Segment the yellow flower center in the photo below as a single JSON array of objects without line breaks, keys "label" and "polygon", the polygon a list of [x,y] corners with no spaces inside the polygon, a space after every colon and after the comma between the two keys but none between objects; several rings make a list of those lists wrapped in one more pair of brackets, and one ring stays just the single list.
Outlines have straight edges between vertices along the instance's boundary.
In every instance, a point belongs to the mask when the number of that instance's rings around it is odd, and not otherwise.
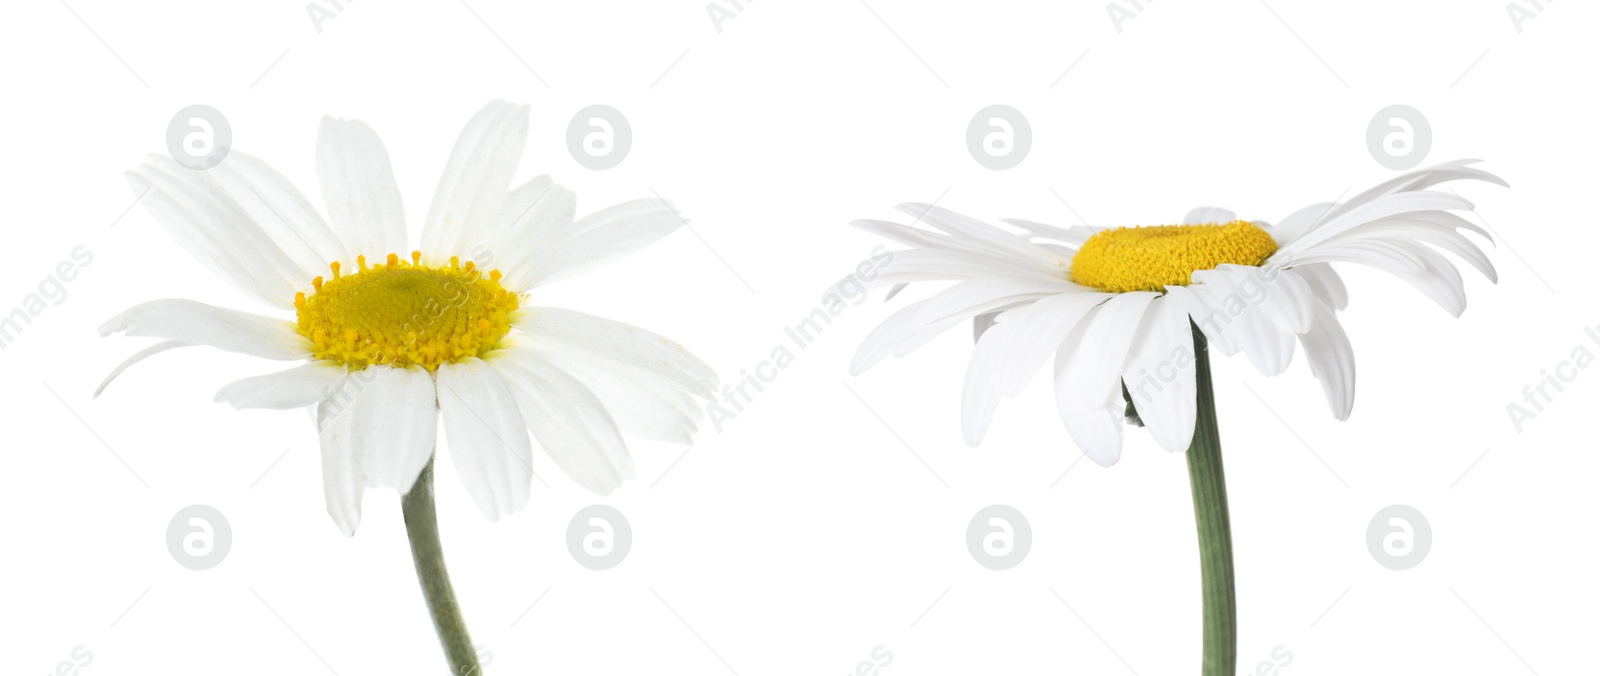
[{"label": "yellow flower center", "polygon": [[1193,271],[1212,269],[1224,264],[1257,266],[1277,251],[1277,244],[1270,234],[1249,222],[1238,220],[1223,224],[1131,227],[1120,227],[1099,232],[1088,239],[1074,257],[1070,265],[1069,278],[1076,283],[1114,293],[1137,291],[1159,291],[1169,285],[1188,285]]},{"label": "yellow flower center", "polygon": [[314,342],[315,357],[339,362],[353,369],[372,365],[421,366],[432,372],[442,363],[481,355],[493,349],[510,330],[509,315],[518,308],[518,296],[500,286],[501,273],[496,269],[484,278],[470,261],[463,265],[453,256],[448,266],[432,267],[420,265],[420,252],[412,252],[410,263],[399,259],[396,253],[389,254],[385,265],[368,267],[364,256],[358,257],[359,271],[341,276],[339,262],[331,262],[332,279],[314,278],[312,295],[297,293],[295,301],[299,333]]}]

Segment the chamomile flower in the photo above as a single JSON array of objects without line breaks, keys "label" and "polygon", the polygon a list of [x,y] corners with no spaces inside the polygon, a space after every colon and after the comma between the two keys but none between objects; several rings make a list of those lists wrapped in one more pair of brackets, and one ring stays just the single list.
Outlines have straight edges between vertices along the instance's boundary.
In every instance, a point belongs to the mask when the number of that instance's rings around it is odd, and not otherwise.
[{"label": "chamomile flower", "polygon": [[241,408],[316,408],[327,508],[339,528],[351,535],[360,521],[363,489],[382,486],[408,492],[431,460],[441,418],[458,473],[477,507],[491,520],[521,509],[529,501],[536,443],[574,482],[606,495],[635,473],[622,433],[688,444],[718,379],[707,366],[676,343],[636,327],[566,309],[529,306],[527,293],[550,282],[581,275],[649,245],[686,223],[659,198],[625,202],[577,219],[575,195],[543,175],[512,187],[529,131],[528,107],[494,101],[470,120],[449,158],[415,249],[410,246],[401,197],[385,148],[372,128],[359,121],[324,118],[317,139],[316,166],[328,218],[268,163],[235,150],[210,170],[189,170],[166,156],[153,156],[126,177],[165,231],[221,278],[280,312],[267,316],[175,298],[138,304],[102,325],[101,333],[162,339],[116,368],[107,382],[133,363],[169,348],[200,345],[296,364],[285,370],[240,380],[224,386],[215,398]]},{"label": "chamomile flower", "polygon": [[967,443],[980,443],[1002,398],[1018,395],[1041,367],[1052,370],[1058,411],[1074,443],[1096,463],[1109,467],[1120,458],[1125,413],[1131,409],[1160,445],[1171,452],[1188,449],[1197,423],[1193,326],[1226,356],[1242,353],[1265,375],[1286,371],[1299,344],[1337,419],[1348,418],[1354,401],[1355,367],[1351,344],[1335,313],[1347,305],[1347,292],[1331,263],[1353,263],[1388,272],[1459,317],[1466,304],[1462,275],[1442,251],[1457,257],[1493,281],[1497,274],[1485,253],[1461,232],[1489,235],[1454,212],[1473,206],[1455,193],[1428,189],[1446,181],[1472,179],[1505,185],[1500,179],[1461,160],[1397,176],[1341,203],[1308,205],[1273,225],[1214,208],[1195,208],[1180,225],[1065,229],[1022,220],[1007,220],[1016,230],[992,226],[940,207],[909,203],[898,207],[926,228],[869,219],[853,225],[906,245],[873,285],[949,280],[956,284],[891,315],[861,345],[850,368],[858,375],[888,355],[904,356],[941,332],[967,320],[993,318],[993,326],[982,331],[966,372],[961,423]]},{"label": "chamomile flower", "polygon": [[1008,221],[1017,230],[1005,230],[938,207],[910,203],[900,208],[917,219],[912,226],[869,220],[854,224],[908,246],[872,283],[900,288],[916,281],[952,281],[953,285],[892,315],[865,340],[855,356],[851,371],[860,373],[889,355],[904,356],[948,329],[972,318],[978,336],[963,390],[962,428],[970,445],[982,441],[1001,398],[1017,395],[1051,358],[1056,407],[1072,439],[1089,458],[1106,467],[1119,460],[1125,417],[1148,428],[1162,448],[1185,452],[1199,538],[1203,606],[1202,675],[1237,674],[1236,605],[1226,488],[1209,359],[1212,346],[1228,355],[1243,352],[1262,373],[1275,376],[1288,368],[1298,342],[1336,418],[1347,419],[1353,406],[1355,369],[1352,346],[1335,313],[1347,304],[1347,292],[1330,263],[1365,265],[1392,274],[1458,317],[1466,305],[1462,275],[1442,251],[1454,255],[1494,281],[1497,276],[1486,255],[1462,231],[1489,236],[1454,212],[1473,208],[1457,194],[1427,189],[1456,179],[1505,182],[1463,160],[1401,175],[1341,203],[1312,205],[1290,214],[1275,226],[1214,208],[1194,209],[1181,225],[1064,229],[1026,221]]}]

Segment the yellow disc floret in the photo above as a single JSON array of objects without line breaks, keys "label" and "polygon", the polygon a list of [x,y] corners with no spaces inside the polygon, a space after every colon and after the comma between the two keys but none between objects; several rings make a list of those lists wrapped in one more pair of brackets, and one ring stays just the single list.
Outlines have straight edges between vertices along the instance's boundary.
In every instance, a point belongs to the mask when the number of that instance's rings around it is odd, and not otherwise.
[{"label": "yellow disc floret", "polygon": [[1263,262],[1277,250],[1277,244],[1270,234],[1249,222],[1237,220],[1224,224],[1130,227],[1120,227],[1099,232],[1088,239],[1071,261],[1069,277],[1072,281],[1108,292],[1159,291],[1169,285],[1188,285],[1193,271],[1212,269],[1224,264],[1255,266]]},{"label": "yellow disc floret", "polygon": [[358,272],[341,275],[339,262],[331,262],[332,279],[315,278],[313,294],[298,293],[295,300],[299,333],[314,342],[314,356],[358,368],[374,365],[420,366],[431,371],[446,362],[478,356],[493,349],[510,330],[509,315],[518,308],[518,296],[500,286],[501,273],[496,269],[484,277],[471,261],[462,266],[454,256],[447,266],[431,267],[420,265],[420,252],[413,252],[408,263],[392,252],[383,265],[369,267],[364,257],[358,257]]}]

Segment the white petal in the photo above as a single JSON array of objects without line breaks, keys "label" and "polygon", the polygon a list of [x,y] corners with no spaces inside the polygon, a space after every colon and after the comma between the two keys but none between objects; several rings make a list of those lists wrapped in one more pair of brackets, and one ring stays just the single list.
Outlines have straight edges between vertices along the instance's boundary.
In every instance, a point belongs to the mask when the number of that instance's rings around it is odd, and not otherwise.
[{"label": "white petal", "polygon": [[1063,244],[1066,248],[1074,250],[1079,248],[1100,229],[1084,225],[1072,226],[1066,228],[1044,224],[1029,220],[1008,218],[1001,221],[1027,231],[1035,240],[1051,240]]},{"label": "white petal", "polygon": [[313,347],[310,341],[299,335],[293,322],[209,305],[184,299],[164,299],[142,303],[110,319],[99,327],[101,337],[124,331],[127,336],[164,338],[190,344],[200,344],[268,359],[287,360],[310,358]]},{"label": "white petal", "polygon": [[505,381],[488,365],[475,357],[458,362],[443,364],[437,369],[439,406],[453,461],[468,492],[484,515],[492,521],[524,508],[531,494],[532,452],[524,420]]},{"label": "white petal", "polygon": [[705,411],[697,396],[680,386],[672,374],[659,371],[646,364],[619,363],[608,355],[573,349],[562,344],[534,339],[526,340],[526,345],[490,352],[484,359],[499,370],[496,361],[508,358],[520,361],[544,361],[557,364],[591,390],[624,432],[650,439],[689,444]]},{"label": "white petal", "polygon": [[[1004,362],[1017,337],[1017,333],[1014,322],[1007,321],[999,323],[980,335],[969,362],[964,380],[961,412],[963,433],[967,444],[977,446],[985,436],[1002,396],[1001,383],[1004,372]],[[1012,312],[1022,312],[1030,308],[1023,308]]]},{"label": "white petal", "polygon": [[[507,196],[501,213],[495,219],[486,221],[490,227],[476,228],[461,235],[461,248],[489,245],[492,251],[493,265],[483,265],[508,270],[526,268],[529,260],[548,253],[542,250],[546,243],[558,239],[573,226],[576,212],[576,195],[570,190],[552,182],[548,176],[539,176],[512,190]],[[508,277],[503,283],[514,284]],[[520,292],[526,288],[512,287]]]},{"label": "white petal", "polygon": [[165,340],[153,344],[146,348],[135,353],[122,362],[107,375],[93,393],[92,397],[98,397],[112,381],[128,368],[156,354],[175,348],[193,346],[188,343],[172,340]]},{"label": "white petal", "polygon": [[432,377],[423,368],[374,367],[348,373],[337,393],[320,404],[316,413],[323,455],[324,483],[329,513],[345,533],[352,534],[361,516],[361,497],[365,487],[390,487],[407,494],[434,451],[438,420]]},{"label": "white petal", "polygon": [[1208,348],[1229,356],[1237,354],[1241,348],[1226,329],[1235,320],[1219,299],[1222,294],[1205,284],[1193,284],[1188,286],[1166,286],[1167,296],[1183,305],[1194,323],[1198,325],[1209,341]]},{"label": "white petal", "polygon": [[1072,292],[1050,296],[1001,314],[997,324],[980,338],[968,367],[963,394],[963,429],[968,445],[977,445],[985,435],[1000,400],[1005,396],[1017,396],[1085,316],[1099,303],[1113,296],[1109,294]]},{"label": "white petal", "polygon": [[667,201],[652,198],[625,202],[586,216],[565,228],[558,228],[547,237],[541,236],[529,242],[528,258],[502,269],[510,283],[517,288],[529,288],[580,275],[633,253],[659,240],[687,223]]},{"label": "white petal", "polygon": [[1081,384],[1068,376],[1068,366],[1085,328],[1081,326],[1058,348],[1054,373],[1055,396],[1058,412],[1074,442],[1087,457],[1105,468],[1115,464],[1120,457],[1124,420],[1122,404],[1092,407],[1085,405]]},{"label": "white petal", "polygon": [[181,167],[169,158],[151,155],[143,166],[125,174],[130,186],[157,221],[181,247],[220,278],[230,282],[249,295],[276,307],[292,307],[295,290],[310,287],[310,275],[286,255],[209,174]]},{"label": "white petal", "polygon": [[613,370],[623,374],[648,374],[667,378],[679,388],[707,399],[713,399],[718,377],[710,367],[680,344],[658,334],[620,322],[561,308],[539,307],[519,312],[513,318],[514,325],[527,336],[528,341],[539,344],[556,343],[570,350],[582,352]]},{"label": "white petal", "polygon": [[1317,203],[1302,208],[1290,214],[1278,222],[1270,231],[1276,242],[1281,246],[1297,239],[1314,226],[1337,205],[1333,203]]},{"label": "white petal", "polygon": [[526,424],[544,451],[561,470],[582,487],[603,496],[611,494],[624,480],[634,478],[634,464],[616,425],[599,400],[587,387],[557,366],[547,361],[531,359],[496,359],[493,365],[503,373],[513,392]]},{"label": "white petal", "polygon": [[346,376],[346,368],[328,361],[318,360],[283,371],[241,379],[224,386],[216,395],[216,401],[229,403],[236,408],[294,409],[320,403],[338,392]]},{"label": "white petal", "polygon": [[869,333],[855,352],[850,367],[850,375],[860,375],[883,359],[891,355],[902,356],[896,349],[914,332],[931,333],[932,328],[947,329],[956,322],[940,327],[930,327],[918,330],[912,322],[927,301],[919,301],[907,305],[892,314]]},{"label": "white petal", "polygon": [[[1192,276],[1198,286],[1208,287],[1214,294],[1211,302],[1218,304],[1205,317],[1220,316],[1225,322],[1221,328],[1221,335],[1238,347],[1264,375],[1278,375],[1287,369],[1293,355],[1295,333],[1283,327],[1286,322],[1274,317],[1273,292],[1263,278],[1269,271],[1241,266],[1227,266],[1218,269],[1195,271]],[[1196,318],[1196,323],[1210,338],[1218,327]]]},{"label": "white petal", "polygon": [[1353,408],[1356,372],[1351,343],[1333,311],[1319,302],[1315,308],[1315,317],[1311,330],[1299,337],[1314,375],[1320,381],[1330,408],[1338,420],[1347,420]]},{"label": "white petal", "polygon": [[352,536],[361,519],[362,496],[366,487],[394,487],[402,494],[408,493],[434,452],[438,421],[433,378],[422,368],[372,367],[348,374],[336,394],[317,405],[317,421],[322,457],[325,498],[328,512],[342,532]]},{"label": "white petal", "polygon": [[[321,274],[332,261],[345,260],[353,264],[354,257],[305,195],[283,175],[264,161],[235,149],[230,151],[225,161],[208,171],[229,195],[267,234],[277,245],[307,273],[313,276]],[[308,284],[310,276],[299,282]]]},{"label": "white petal", "polygon": [[1152,302],[1122,368],[1122,379],[1143,425],[1164,449],[1172,452],[1185,451],[1191,443],[1197,414],[1196,367],[1190,318],[1181,303],[1169,297],[1161,297]]},{"label": "white petal", "polygon": [[1226,224],[1238,220],[1234,212],[1229,210],[1213,207],[1197,207],[1189,212],[1183,220],[1183,225],[1220,224]]},{"label": "white petal", "polygon": [[403,208],[399,189],[384,145],[374,130],[364,122],[324,117],[318,135],[317,170],[326,204],[335,230],[341,237],[351,254],[362,254],[372,261],[382,260],[388,252],[404,255],[408,252]]},{"label": "white petal", "polygon": [[357,416],[344,410],[355,396],[353,392],[348,400],[340,401],[338,396],[320,403],[318,410],[318,424],[326,509],[338,528],[347,536],[353,535],[361,519],[362,498],[365,488],[358,456],[354,444],[358,436]]},{"label": "white petal", "polygon": [[1344,310],[1348,303],[1348,292],[1337,272],[1327,263],[1313,263],[1304,265],[1296,265],[1293,269],[1298,272],[1310,286],[1314,295],[1329,307],[1335,310]]},{"label": "white petal", "polygon": [[1002,386],[1004,396],[1018,396],[1026,386],[1070,333],[1096,305],[1111,298],[1114,294],[1094,293],[1069,293],[1044,298],[1027,307],[1009,311],[1004,315],[1005,321],[1016,325],[1017,337],[1004,363]]},{"label": "white petal", "polygon": [[1448,181],[1470,179],[1480,180],[1509,188],[1504,180],[1488,172],[1467,166],[1478,160],[1457,160],[1417,170],[1396,176],[1365,191],[1340,204],[1328,214],[1328,218],[1333,218],[1355,208],[1373,201],[1382,196],[1404,191],[1418,191]]},{"label": "white petal", "polygon": [[1283,245],[1269,260],[1298,260],[1298,253],[1316,245],[1349,229],[1363,224],[1403,213],[1473,209],[1472,203],[1457,195],[1435,191],[1393,193],[1379,197],[1370,202],[1352,208],[1345,213],[1329,217],[1299,237]]},{"label": "white petal", "polygon": [[1372,239],[1395,241],[1415,241],[1433,245],[1462,259],[1492,281],[1498,281],[1496,272],[1487,255],[1467,238],[1459,234],[1453,227],[1421,218],[1394,217],[1356,227],[1328,241],[1334,243]]},{"label": "white petal", "polygon": [[[1158,294],[1151,292],[1131,292],[1118,294],[1096,308],[1082,322],[1078,342],[1073,345],[1062,366],[1068,380],[1078,389],[1084,405],[1093,408],[1121,404],[1119,380],[1119,372],[1148,307]],[[1069,345],[1064,343],[1061,349],[1066,350]]]},{"label": "white petal", "polygon": [[1156,294],[1148,292],[1131,292],[1117,295],[1093,309],[1065,339],[1056,352],[1055,385],[1057,408],[1074,441],[1090,459],[1103,466],[1113,465],[1120,456],[1124,419],[1124,405],[1120,396],[1120,369],[1144,313]]},{"label": "white petal", "polygon": [[914,318],[914,325],[922,326],[954,320],[959,322],[984,313],[1017,303],[1035,300],[1043,297],[1082,289],[1064,278],[1048,280],[985,277],[960,282],[930,298]]},{"label": "white petal", "polygon": [[1065,281],[1064,267],[1057,263],[1033,262],[1026,263],[977,251],[962,249],[914,249],[893,252],[889,261],[883,265],[878,275],[867,283],[870,289],[901,282],[943,280],[964,280],[1001,277],[1035,279],[1049,281]]},{"label": "white petal", "polygon": [[518,166],[527,141],[529,106],[494,100],[479,110],[463,129],[451,154],[434,196],[423,231],[423,253],[435,262],[464,253],[463,248],[488,240],[464,240],[465,233],[490,232],[507,224],[502,219],[508,197],[510,181]]},{"label": "white petal", "polygon": [[1014,258],[1021,262],[1038,262],[1057,263],[1059,257],[1022,237],[977,219],[939,206],[917,203],[907,203],[896,206],[897,210],[916,218],[921,222],[958,237],[971,244],[997,254]]}]

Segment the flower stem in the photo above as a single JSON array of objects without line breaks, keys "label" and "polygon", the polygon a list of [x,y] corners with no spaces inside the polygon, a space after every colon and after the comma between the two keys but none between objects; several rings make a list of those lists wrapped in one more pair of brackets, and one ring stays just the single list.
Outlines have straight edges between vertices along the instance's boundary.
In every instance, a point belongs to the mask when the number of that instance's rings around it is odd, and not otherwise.
[{"label": "flower stem", "polygon": [[436,630],[454,674],[458,676],[478,676],[481,672],[474,646],[471,640],[450,582],[440,542],[433,491],[433,462],[431,458],[410,491],[402,497],[402,508],[416,572]]},{"label": "flower stem", "polygon": [[1237,646],[1235,590],[1230,528],[1225,481],[1206,336],[1191,323],[1194,339],[1198,409],[1195,429],[1187,459],[1199,541],[1203,600],[1203,649],[1202,676],[1231,676],[1235,675]]}]

